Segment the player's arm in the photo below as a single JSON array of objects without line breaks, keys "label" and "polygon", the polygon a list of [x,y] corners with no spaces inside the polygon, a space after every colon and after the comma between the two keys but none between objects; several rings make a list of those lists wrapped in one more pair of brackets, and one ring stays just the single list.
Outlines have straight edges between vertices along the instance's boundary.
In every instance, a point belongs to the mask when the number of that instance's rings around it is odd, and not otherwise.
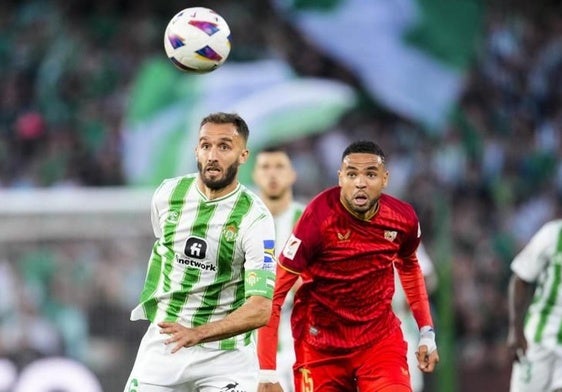
[{"label": "player's arm", "polygon": [[527,348],[527,342],[524,333],[524,320],[526,312],[532,300],[534,289],[534,284],[527,282],[522,279],[514,272],[510,279],[508,290],[508,307],[509,321],[507,343],[510,354],[513,361],[518,361],[521,357],[525,355]]},{"label": "player's arm", "polygon": [[424,372],[432,372],[439,361],[429,302],[424,277],[417,258],[416,251],[420,242],[420,234],[419,225],[416,218],[416,223],[407,235],[401,247],[398,260],[395,265],[410,308],[420,330],[420,338],[416,354],[418,362],[418,367]]},{"label": "player's arm", "polygon": [[508,329],[507,344],[510,355],[514,361],[518,361],[526,354],[527,342],[524,333],[524,320],[533,296],[536,282],[551,258],[552,249],[557,249],[559,234],[561,227],[557,222],[548,222],[539,229],[526,245],[515,257],[510,265],[512,273],[508,287]]},{"label": "player's arm", "polygon": [[410,308],[420,330],[420,338],[416,355],[418,362],[418,367],[425,372],[432,372],[439,361],[435,338],[435,333],[433,329],[433,323],[430,311],[429,301],[425,287],[424,277],[417,263],[415,252],[409,258],[405,258],[402,262],[396,264],[402,286],[406,295]]},{"label": "player's arm", "polygon": [[404,257],[399,261],[395,263],[406,297],[408,303],[419,328],[426,326],[433,326],[433,324],[424,277],[419,266],[415,253],[412,253],[409,257]]},{"label": "player's arm", "polygon": [[162,198],[167,202],[168,196],[163,195],[163,189],[168,186],[169,180],[164,180],[154,192],[151,199],[150,218],[153,231],[155,237],[159,239],[162,235],[162,228],[160,224],[160,217],[159,204]]},{"label": "player's arm", "polygon": [[[276,359],[278,348],[278,333],[281,311],[282,306],[288,293],[294,285],[300,275],[290,271],[278,265],[277,269],[271,316],[267,325],[258,330],[258,342],[257,347],[260,366],[260,374],[259,378],[260,384],[276,384],[279,382],[276,370]],[[258,391],[278,391],[281,389],[276,389],[271,385],[260,385]]]},{"label": "player's arm", "polygon": [[165,344],[175,344],[172,350],[172,354],[183,347],[189,347],[201,343],[220,340],[235,336],[260,327],[266,324],[271,314],[271,299],[260,296],[251,296],[246,300],[245,304],[221,320],[215,321],[193,328],[186,327],[178,323],[162,322],[157,324],[161,328],[160,333],[170,335]]},{"label": "player's arm", "polygon": [[256,329],[265,325],[270,318],[272,301],[270,297],[258,295],[250,295],[243,305],[222,319],[205,324],[192,328],[186,327],[176,322],[161,322],[157,324],[161,328],[160,333],[169,335],[169,337],[164,344],[173,344],[172,353],[174,353],[183,347],[189,347],[197,344],[225,339],[234,336]]}]

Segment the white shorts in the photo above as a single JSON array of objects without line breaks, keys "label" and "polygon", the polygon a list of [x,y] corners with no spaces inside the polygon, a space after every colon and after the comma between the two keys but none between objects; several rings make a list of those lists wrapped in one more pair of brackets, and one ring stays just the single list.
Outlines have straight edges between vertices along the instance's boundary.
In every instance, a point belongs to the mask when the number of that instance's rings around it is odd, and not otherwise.
[{"label": "white shorts", "polygon": [[133,369],[125,387],[125,392],[228,392],[253,392],[257,390],[259,367],[254,343],[236,350],[222,350],[200,346],[179,349],[175,354],[171,353],[172,345],[163,344],[168,336],[161,334],[158,325],[151,324],[141,341]]},{"label": "white shorts", "polygon": [[526,355],[520,362],[515,362],[513,366],[511,378],[511,387],[510,392],[536,392],[551,391],[562,387],[562,356],[550,350],[535,344],[529,344]]}]

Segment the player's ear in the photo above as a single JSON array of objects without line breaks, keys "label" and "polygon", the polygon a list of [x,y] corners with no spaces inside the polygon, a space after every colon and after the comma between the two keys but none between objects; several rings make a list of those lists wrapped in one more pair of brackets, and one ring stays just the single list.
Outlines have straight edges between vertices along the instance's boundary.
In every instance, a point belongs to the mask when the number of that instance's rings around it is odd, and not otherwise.
[{"label": "player's ear", "polygon": [[291,167],[290,174],[290,179],[291,184],[295,184],[296,181],[298,177],[298,174],[295,169]]},{"label": "player's ear", "polygon": [[250,153],[248,149],[243,149],[240,155],[238,160],[239,164],[243,164],[247,162]]},{"label": "player's ear", "polygon": [[338,180],[338,184],[341,188],[342,184],[341,175],[341,170],[338,170],[337,173]]},{"label": "player's ear", "polygon": [[390,174],[388,170],[385,170],[385,171],[383,175],[383,189],[387,187],[389,180]]}]

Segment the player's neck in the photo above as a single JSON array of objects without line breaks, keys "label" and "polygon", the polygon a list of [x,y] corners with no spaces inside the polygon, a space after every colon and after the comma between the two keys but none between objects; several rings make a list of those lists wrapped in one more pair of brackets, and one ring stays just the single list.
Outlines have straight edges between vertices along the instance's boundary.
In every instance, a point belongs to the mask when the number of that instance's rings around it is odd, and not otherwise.
[{"label": "player's neck", "polygon": [[273,216],[279,216],[288,209],[290,205],[293,200],[293,196],[291,191],[289,191],[284,193],[281,197],[277,198],[270,198],[262,194],[261,197],[267,207]]},{"label": "player's neck", "polygon": [[380,206],[380,200],[377,200],[376,204],[370,210],[365,212],[365,213],[360,214],[354,211],[350,208],[347,205],[340,197],[340,202],[345,209],[352,215],[361,220],[368,221],[369,221],[378,213]]},{"label": "player's neck", "polygon": [[222,188],[218,189],[214,189],[210,188],[204,184],[200,178],[198,178],[197,185],[199,190],[208,200],[212,200],[220,198],[225,196],[236,190],[239,184],[237,180],[234,181],[228,185]]}]

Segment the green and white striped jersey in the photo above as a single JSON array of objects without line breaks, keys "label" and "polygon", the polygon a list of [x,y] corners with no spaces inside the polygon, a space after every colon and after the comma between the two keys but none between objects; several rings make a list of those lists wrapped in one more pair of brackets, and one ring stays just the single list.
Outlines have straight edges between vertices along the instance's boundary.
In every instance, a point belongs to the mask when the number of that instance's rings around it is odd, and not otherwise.
[{"label": "green and white striped jersey", "polygon": [[[147,319],[152,322],[177,321],[190,328],[221,319],[242,305],[247,297],[257,295],[272,298],[275,276],[276,261],[274,253],[274,222],[269,211],[258,196],[241,184],[231,193],[219,199],[209,200],[197,187],[197,173],[165,180],[153,194],[151,214],[153,230],[157,239],[151,252],[146,279],[139,305],[131,312],[131,320]],[[206,346],[229,349],[248,344],[251,338],[251,332],[217,342],[204,343]]]},{"label": "green and white striped jersey", "polygon": [[515,258],[511,265],[511,269],[518,277],[527,282],[536,282],[537,285],[532,303],[527,313],[525,323],[525,335],[529,342],[535,342],[552,349],[562,349],[562,220],[554,220],[547,223],[533,236],[529,242]]}]

